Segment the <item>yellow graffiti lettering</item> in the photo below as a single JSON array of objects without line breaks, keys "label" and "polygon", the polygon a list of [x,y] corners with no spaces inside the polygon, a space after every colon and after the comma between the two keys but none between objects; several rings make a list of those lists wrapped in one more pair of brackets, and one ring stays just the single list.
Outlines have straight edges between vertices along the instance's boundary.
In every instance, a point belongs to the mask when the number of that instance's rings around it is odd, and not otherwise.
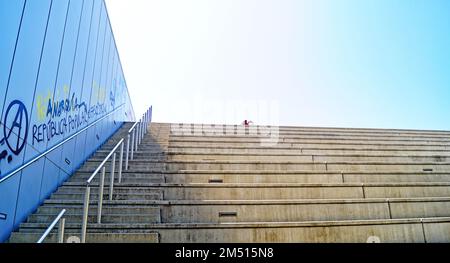
[{"label": "yellow graffiti lettering", "polygon": [[63,90],[66,95],[68,95],[70,91],[70,88],[67,84],[63,86]]},{"label": "yellow graffiti lettering", "polygon": [[47,109],[48,105],[48,101],[51,99],[52,95],[51,91],[49,90],[48,89],[47,96],[43,95],[37,95],[36,104],[36,112],[38,121],[44,121],[46,117]]},{"label": "yellow graffiti lettering", "polygon": [[104,102],[106,97],[106,89],[101,87],[99,90],[99,93],[98,102]]}]

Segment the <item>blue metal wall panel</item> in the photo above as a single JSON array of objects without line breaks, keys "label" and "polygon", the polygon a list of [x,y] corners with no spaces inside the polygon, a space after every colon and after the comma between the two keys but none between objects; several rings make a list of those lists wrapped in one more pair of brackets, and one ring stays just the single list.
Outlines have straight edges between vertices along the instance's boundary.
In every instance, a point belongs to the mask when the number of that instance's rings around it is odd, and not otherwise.
[{"label": "blue metal wall panel", "polygon": [[[74,63],[70,86],[70,99],[72,106],[71,111],[66,114],[70,126],[71,134],[78,131],[82,128],[82,121],[81,116],[85,109],[83,102],[81,99],[83,88],[83,81],[86,57],[87,55],[87,51],[93,6],[93,0],[84,0],[83,9],[78,33],[77,46]],[[67,167],[67,171],[71,174],[81,163],[83,159],[76,157],[79,154],[75,154],[76,144],[76,140],[72,140],[63,146],[63,152],[62,159]]]},{"label": "blue metal wall panel", "polygon": [[4,140],[10,159],[7,164],[4,162],[0,163],[2,172],[8,172],[22,164],[24,156],[24,149],[26,145],[26,140],[30,126],[28,118],[34,94],[36,80],[38,73],[43,46],[44,39],[51,1],[30,0],[26,2],[25,11],[11,73],[9,84],[6,88],[6,92],[5,103],[2,110],[3,127],[5,139]]},{"label": "blue metal wall panel", "polygon": [[[96,1],[96,7],[99,10],[97,14],[98,18],[98,25],[96,29],[97,31],[94,46],[95,44],[95,53],[93,54],[94,60],[92,66],[93,67],[87,70],[92,70],[90,73],[89,84],[92,88],[88,91],[89,95],[85,97],[89,107],[88,113],[89,119],[89,123],[91,123],[97,119],[96,117],[98,113],[101,109],[99,109],[97,104],[92,102],[93,93],[96,101],[98,94],[98,77],[100,69],[103,52],[104,35],[105,19],[106,21],[104,8],[103,1]],[[89,129],[86,136],[85,145],[95,146],[93,148],[85,147],[85,156],[90,156],[98,146],[97,141],[96,127],[94,126]]]},{"label": "blue metal wall panel", "polygon": [[[25,220],[29,214],[34,212],[37,207],[41,202],[40,198],[40,194],[42,178],[41,169],[42,165],[39,161],[31,165],[24,170],[21,177],[16,209],[14,223],[15,227],[19,226],[21,222]],[[39,154],[36,150],[35,154],[38,155]]]},{"label": "blue metal wall panel", "polygon": [[[57,83],[55,89],[53,103],[53,113],[51,117],[51,120],[61,125],[62,129],[61,134],[52,139],[51,145],[60,141],[77,132],[71,128],[70,122],[72,118],[72,114],[76,111],[74,104],[76,99],[72,97],[72,88],[71,84],[74,65],[78,43],[79,30],[84,2],[83,0],[71,0],[70,2],[66,28],[63,41],[63,47],[61,55],[61,62],[59,67]],[[73,141],[69,141],[65,146],[61,147],[61,154],[58,159],[55,161],[60,169],[60,182],[64,182],[71,173],[71,157],[67,158],[64,155],[64,148],[73,144]]]},{"label": "blue metal wall panel", "polygon": [[0,184],[0,241],[3,241],[7,239],[10,233],[14,227],[14,219],[16,207],[16,202],[18,194],[20,177],[16,176]]},{"label": "blue metal wall panel", "polygon": [[[107,69],[105,82],[106,92],[105,102],[106,104],[106,108],[110,111],[114,109],[113,104],[113,97],[110,95],[114,93],[114,88],[112,84],[113,70],[116,61],[115,60],[115,51],[114,40],[112,37],[112,33],[110,30],[109,35],[110,33],[110,39],[111,45],[110,43],[109,60],[108,69]],[[101,132],[102,140],[105,140],[109,135],[115,128],[115,124],[114,126],[115,120],[114,115],[113,115],[108,118],[108,119],[105,126],[103,127],[103,131]]]},{"label": "blue metal wall panel", "polygon": [[[14,229],[47,198],[111,135],[118,129],[123,122],[134,120],[134,115],[115,42],[105,5],[103,0],[0,0],[0,30],[2,37],[0,41],[0,118],[1,122],[0,137],[0,180],[8,175],[8,179],[0,183],[0,242],[6,240],[10,233]],[[118,111],[20,172],[9,177],[11,171],[78,131],[119,107]]]},{"label": "blue metal wall panel", "polygon": [[[93,11],[92,11],[89,37],[88,44],[88,51],[86,56],[85,67],[83,74],[83,87],[81,96],[81,100],[85,106],[85,112],[84,117],[86,122],[88,122],[88,114],[90,107],[90,97],[92,85],[92,79],[94,67],[94,63],[97,50],[98,31],[100,23],[100,19],[101,5],[102,1],[98,0],[93,0]],[[76,139],[76,146],[81,148],[77,152],[77,158],[76,163],[80,163],[90,155],[90,151],[86,150],[85,144],[86,146],[87,137],[89,132],[85,131],[79,135]]]},{"label": "blue metal wall panel", "polygon": [[0,109],[3,109],[4,103],[4,98],[6,93],[11,66],[13,60],[15,48],[17,40],[19,28],[23,13],[25,5],[25,1],[20,1],[0,0],[0,29],[2,41],[1,39],[0,44]]},{"label": "blue metal wall panel", "polygon": [[[60,59],[61,51],[62,47],[69,1],[67,0],[59,0],[53,2],[48,25],[47,33],[43,51],[40,70],[35,91],[35,96],[30,115],[30,122],[33,123],[28,139],[34,149],[41,151],[45,151],[50,134],[49,133],[50,125],[47,118],[48,105],[51,101],[54,92]],[[26,153],[26,159],[30,158],[34,155]]]},{"label": "blue metal wall panel", "polygon": [[[108,50],[107,33],[107,20],[106,11],[103,1],[102,4],[101,19],[98,43],[98,50],[96,58],[97,63],[94,68],[93,87],[90,99],[90,104],[94,107],[95,111],[93,113],[96,117],[93,119],[97,119],[97,115],[101,114],[101,113],[106,111],[105,105],[102,102],[105,95],[105,88],[101,86],[102,82],[102,73],[106,66],[105,59],[107,55]],[[97,124],[93,130],[95,136],[88,137],[88,141],[92,144],[87,145],[95,145],[96,148],[101,146],[100,135],[101,127],[104,122],[104,120]]]},{"label": "blue metal wall panel", "polygon": [[[111,32],[109,28],[109,25],[106,14],[106,9],[105,12],[105,22],[106,20],[105,29],[106,29],[105,36],[105,40],[103,60],[100,78],[99,87],[98,103],[103,106],[108,113],[110,110],[109,93],[110,89],[107,85],[108,72],[109,68],[112,63],[111,58],[111,51],[112,41]],[[99,136],[99,142],[103,142],[107,138],[106,133],[107,135],[109,125],[112,117],[110,116],[100,123],[100,124],[97,128],[97,133]]]},{"label": "blue metal wall panel", "polygon": [[[25,1],[18,1],[0,0],[0,31],[2,37],[0,43],[0,110],[3,109],[11,68],[13,62],[15,49],[21,21],[25,5]],[[14,222],[14,215],[16,207],[16,202],[12,201],[10,202],[0,201],[0,241],[6,239],[13,228]],[[0,200],[17,200],[20,177],[15,177],[0,185]],[[3,168],[7,169],[7,165],[2,163],[7,163],[9,154],[3,134],[3,117],[0,121],[0,139],[1,143],[0,148],[0,176],[6,172]]]},{"label": "blue metal wall panel", "polygon": [[[45,151],[47,147],[48,134],[50,126],[46,117],[48,102],[51,98],[54,91],[60,58],[60,53],[63,42],[63,36],[65,27],[69,1],[67,0],[61,0],[57,1],[53,1],[49,18],[40,67],[30,116],[30,122],[32,124],[28,138],[28,144],[25,153],[25,160],[31,159],[39,152]],[[35,203],[30,202],[31,208],[34,208],[52,192],[56,189],[58,181],[53,171],[44,168],[47,164],[48,160],[44,158],[23,171],[23,177],[22,184],[29,184],[29,178],[39,177],[35,183],[40,188],[37,194]],[[25,213],[16,217],[16,226],[20,223],[27,213]],[[27,192],[21,192],[20,196],[27,195]],[[20,201],[19,205],[23,204]],[[35,196],[36,192],[32,195]]]},{"label": "blue metal wall panel", "polygon": [[[10,171],[23,163],[25,158],[24,150],[27,146],[28,133],[30,129],[29,110],[32,106],[35,88],[41,63],[42,54],[43,48],[51,6],[51,1],[28,0],[26,4],[13,64],[9,84],[6,88],[6,98],[2,113],[4,121],[4,138],[10,152],[7,168],[2,170]],[[19,178],[19,194],[15,201],[16,205],[14,216],[14,226],[17,226],[17,220],[23,220],[31,212],[39,196],[40,176],[36,176],[24,178],[23,174],[25,170],[17,174]],[[27,170],[29,171],[36,167],[31,166]]]},{"label": "blue metal wall panel", "polygon": [[46,156],[44,169],[43,174],[42,184],[40,197],[41,199],[42,200],[49,197],[52,193],[56,190],[60,183],[59,178],[59,168],[55,165],[53,161],[50,161],[60,154],[61,153],[57,150],[54,152],[52,152]]}]

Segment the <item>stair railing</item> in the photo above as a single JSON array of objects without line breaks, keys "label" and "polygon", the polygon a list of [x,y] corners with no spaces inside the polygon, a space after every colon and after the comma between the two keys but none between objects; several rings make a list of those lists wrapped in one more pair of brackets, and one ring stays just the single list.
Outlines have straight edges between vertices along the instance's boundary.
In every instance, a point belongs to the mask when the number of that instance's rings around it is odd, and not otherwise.
[{"label": "stair railing", "polygon": [[64,216],[66,212],[66,209],[63,209],[54,220],[37,242],[38,243],[42,243],[59,222],[58,232],[57,241],[59,243],[64,243],[65,220]]},{"label": "stair railing", "polygon": [[[151,122],[152,107],[150,107],[143,115],[139,121],[138,121],[129,129],[127,137],[126,151],[125,166],[125,170],[129,170],[129,160],[134,160],[134,153],[138,151],[138,145],[141,144],[145,134],[147,134],[148,130],[149,123]],[[119,179],[119,184],[121,181],[119,177]]]},{"label": "stair railing", "polygon": [[[109,200],[112,201],[113,199],[114,180],[116,156],[117,152],[120,146],[118,181],[119,185],[122,180],[123,157],[124,151],[124,138],[122,138],[110,152],[107,156],[97,168],[86,182],[86,187],[84,199],[81,235],[81,243],[85,243],[86,239],[88,219],[89,211],[91,184],[96,175],[101,171],[100,183],[98,191],[99,191],[97,211],[97,223],[101,225],[103,199],[104,185],[104,181],[106,170],[105,166],[108,161],[112,157],[111,165],[109,191]],[[127,136],[125,166],[125,170],[128,170],[129,166],[129,158],[134,159],[134,152],[137,152],[138,146],[142,141],[145,135],[148,131],[148,126],[151,121],[152,107],[150,107],[134,125],[129,130]],[[130,144],[131,146],[131,152],[130,149]]]},{"label": "stair railing", "polygon": [[97,174],[101,171],[101,175],[98,190],[97,222],[99,224],[101,224],[102,208],[103,202],[104,182],[106,170],[105,164],[112,158],[111,163],[110,177],[109,192],[109,200],[112,201],[113,199],[115,167],[117,151],[118,151],[120,146],[119,171],[119,177],[121,177],[123,163],[123,159],[124,139],[122,138],[110,152],[107,156],[101,163],[91,176],[86,182],[86,187],[84,199],[83,210],[82,224],[81,237],[81,242],[85,244],[88,219],[89,209],[91,184]]}]

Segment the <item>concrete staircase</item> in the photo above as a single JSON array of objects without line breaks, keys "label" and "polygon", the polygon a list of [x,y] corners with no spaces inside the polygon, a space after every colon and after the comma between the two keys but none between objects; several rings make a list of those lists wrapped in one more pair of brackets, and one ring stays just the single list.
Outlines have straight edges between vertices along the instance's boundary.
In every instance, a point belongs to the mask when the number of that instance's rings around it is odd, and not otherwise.
[{"label": "concrete staircase", "polygon": [[[104,202],[102,224],[96,224],[97,192],[98,181],[93,182],[87,242],[366,242],[370,241],[393,242],[450,242],[450,132],[428,131],[356,129],[279,127],[279,143],[271,146],[261,145],[262,135],[247,130],[247,134],[239,133],[240,126],[217,127],[193,125],[184,126],[153,123],[130,164],[130,170],[124,172],[122,183],[115,186],[113,200]],[[84,182],[118,141],[125,136],[131,124],[127,124],[110,140],[67,182],[54,193],[12,236],[9,242],[34,242],[63,207],[67,209],[66,236],[80,236]],[[57,239],[55,234],[48,238],[49,243]],[[179,134],[193,129],[194,134]],[[110,196],[105,188],[105,200]]]}]

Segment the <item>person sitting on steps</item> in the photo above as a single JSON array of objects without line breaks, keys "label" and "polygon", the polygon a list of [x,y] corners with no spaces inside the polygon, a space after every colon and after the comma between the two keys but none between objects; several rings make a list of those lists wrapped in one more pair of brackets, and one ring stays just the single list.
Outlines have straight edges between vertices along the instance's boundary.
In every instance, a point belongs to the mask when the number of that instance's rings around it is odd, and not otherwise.
[{"label": "person sitting on steps", "polygon": [[247,127],[251,125],[249,124],[253,124],[253,122],[248,120],[244,120],[244,122],[242,124]]}]

